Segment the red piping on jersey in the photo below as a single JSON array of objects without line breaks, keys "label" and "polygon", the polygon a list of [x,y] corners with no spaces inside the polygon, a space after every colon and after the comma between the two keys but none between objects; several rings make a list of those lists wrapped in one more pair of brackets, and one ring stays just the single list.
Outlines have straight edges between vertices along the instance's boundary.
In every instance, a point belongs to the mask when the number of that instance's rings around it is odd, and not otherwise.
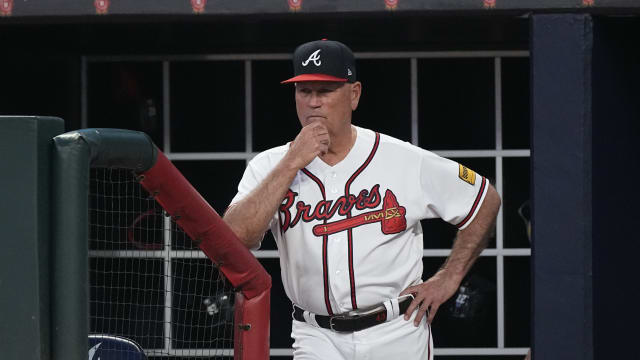
[{"label": "red piping on jersey", "polygon": [[[327,248],[328,240],[328,236],[324,234],[322,245],[322,253],[323,273],[324,295],[325,304],[328,312],[328,315],[332,316],[333,314],[329,298],[328,266]],[[302,172],[315,182],[319,187],[323,198],[326,202],[326,195],[323,183],[307,169],[303,167]],[[325,218],[323,222],[325,225],[327,221]]]},{"label": "red piping on jersey", "polygon": [[478,205],[479,204],[485,189],[486,185],[486,178],[482,176],[482,181],[481,186],[473,205],[470,211],[466,217],[459,223],[455,225],[455,226],[459,228],[465,225],[469,220],[475,212]]},{"label": "red piping on jersey", "polygon": [[[353,262],[353,243],[352,230],[351,228],[347,230],[348,238],[348,254],[349,270],[351,294],[352,309],[357,309],[355,280]],[[378,149],[380,138],[380,134],[376,132],[375,134],[376,138],[372,149],[369,155],[365,161],[353,174],[346,183],[345,188],[345,196],[348,200],[350,196],[350,186],[355,179],[370,163]],[[351,211],[350,209],[346,216],[347,218],[351,218]]]}]

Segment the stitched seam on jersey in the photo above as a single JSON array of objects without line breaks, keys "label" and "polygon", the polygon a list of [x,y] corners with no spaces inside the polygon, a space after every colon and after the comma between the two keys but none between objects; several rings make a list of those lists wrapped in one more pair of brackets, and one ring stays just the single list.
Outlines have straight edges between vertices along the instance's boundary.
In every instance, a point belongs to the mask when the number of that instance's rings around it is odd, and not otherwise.
[{"label": "stitched seam on jersey", "polygon": [[[349,272],[351,292],[352,309],[357,309],[355,277],[353,265],[353,239],[352,230],[351,228],[347,230],[348,242],[348,252]],[[380,138],[380,134],[376,132],[375,142],[371,151],[364,163],[351,175],[345,186],[345,195],[346,199],[349,199],[350,193],[350,186],[357,176],[364,171],[364,170],[370,163],[378,149]],[[350,209],[346,216],[347,218],[351,218],[351,211]]]},{"label": "stitched seam on jersey", "polygon": [[[324,295],[325,305],[327,309],[329,315],[332,316],[333,314],[329,298],[328,266],[327,250],[328,240],[328,235],[323,235],[322,252],[323,274]],[[324,186],[321,181],[308,170],[303,167],[302,172],[315,182],[319,187],[324,201],[326,201],[326,196]],[[327,220],[325,218],[322,223],[326,224]]]},{"label": "stitched seam on jersey", "polygon": [[486,179],[487,178],[483,177],[480,189],[472,207],[468,215],[461,222],[456,225],[455,226],[459,228],[465,225],[473,215],[474,214],[483,194],[486,187]]}]

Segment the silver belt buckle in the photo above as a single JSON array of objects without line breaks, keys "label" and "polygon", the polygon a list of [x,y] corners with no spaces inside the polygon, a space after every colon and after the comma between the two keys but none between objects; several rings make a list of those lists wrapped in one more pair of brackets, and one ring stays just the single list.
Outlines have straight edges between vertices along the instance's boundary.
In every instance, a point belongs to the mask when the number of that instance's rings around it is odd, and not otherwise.
[{"label": "silver belt buckle", "polygon": [[347,318],[347,316],[343,315],[334,315],[329,318],[329,322],[330,328],[332,331],[339,332],[345,332],[334,329],[334,319],[346,320]]}]

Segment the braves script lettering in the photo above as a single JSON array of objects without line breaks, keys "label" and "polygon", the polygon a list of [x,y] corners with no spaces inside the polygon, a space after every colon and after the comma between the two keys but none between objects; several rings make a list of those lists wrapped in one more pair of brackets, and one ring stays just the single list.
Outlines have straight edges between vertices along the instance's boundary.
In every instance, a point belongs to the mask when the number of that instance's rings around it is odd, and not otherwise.
[{"label": "braves script lettering", "polygon": [[[321,200],[314,207],[301,201],[294,203],[298,193],[289,190],[286,195],[281,206],[279,208],[279,214],[281,230],[284,233],[290,228],[295,226],[299,221],[310,222],[314,220],[329,220],[337,213],[342,216],[350,213],[353,208],[359,210],[376,208],[381,202],[381,197],[379,191],[380,184],[376,184],[369,191],[365,190],[360,191],[358,195],[349,194],[348,197],[342,196],[335,200]],[[292,215],[292,209],[295,203],[295,215]]]}]

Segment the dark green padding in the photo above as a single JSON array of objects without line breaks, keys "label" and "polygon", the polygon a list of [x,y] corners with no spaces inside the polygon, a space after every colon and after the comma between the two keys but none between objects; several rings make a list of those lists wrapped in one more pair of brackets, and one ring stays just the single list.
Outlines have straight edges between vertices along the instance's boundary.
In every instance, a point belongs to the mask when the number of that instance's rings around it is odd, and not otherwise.
[{"label": "dark green padding", "polygon": [[58,136],[55,140],[66,143],[71,143],[77,141],[83,141],[87,146],[90,152],[90,167],[97,167],[124,168],[140,172],[150,169],[155,163],[157,155],[157,151],[152,141],[148,135],[142,132],[119,129],[113,129],[96,128],[92,129],[84,129],[71,132]]},{"label": "dark green padding", "polygon": [[88,196],[90,167],[103,167],[126,168],[139,172],[147,170],[153,166],[158,152],[150,139],[145,133],[115,129],[84,129],[59,135],[54,138],[53,165],[53,183],[54,195],[53,200],[54,242],[52,254],[52,343],[51,348],[53,360],[85,360],[87,356],[88,316],[89,285],[88,280]]},{"label": "dark green padding", "polygon": [[2,249],[0,253],[0,359],[16,359],[37,360],[50,358],[49,305],[49,252],[51,239],[50,206],[51,191],[50,172],[51,138],[64,131],[64,121],[58,118],[27,116],[0,116],[0,221],[2,225],[1,235]]}]

